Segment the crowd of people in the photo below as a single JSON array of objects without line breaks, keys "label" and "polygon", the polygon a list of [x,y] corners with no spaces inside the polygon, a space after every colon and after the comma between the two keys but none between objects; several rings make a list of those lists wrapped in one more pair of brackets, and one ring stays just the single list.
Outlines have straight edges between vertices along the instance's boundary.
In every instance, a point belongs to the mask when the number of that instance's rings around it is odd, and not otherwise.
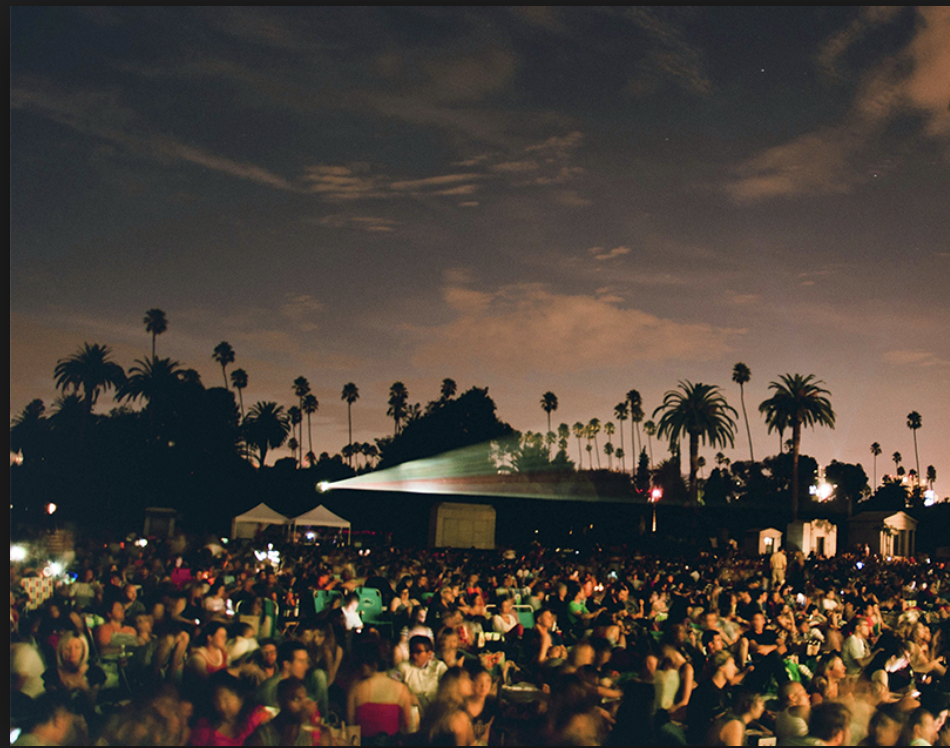
[{"label": "crowd of people", "polygon": [[286,544],[269,555],[253,542],[240,549],[213,544],[189,551],[179,543],[78,544],[70,565],[41,605],[22,591],[44,570],[28,561],[11,565],[11,736],[17,745],[325,745],[361,743],[387,745],[950,745],[946,656],[950,622],[950,565],[853,554],[824,559],[777,551],[770,556],[745,556],[733,550],[671,558],[644,555],[633,549],[491,551],[455,551]]}]

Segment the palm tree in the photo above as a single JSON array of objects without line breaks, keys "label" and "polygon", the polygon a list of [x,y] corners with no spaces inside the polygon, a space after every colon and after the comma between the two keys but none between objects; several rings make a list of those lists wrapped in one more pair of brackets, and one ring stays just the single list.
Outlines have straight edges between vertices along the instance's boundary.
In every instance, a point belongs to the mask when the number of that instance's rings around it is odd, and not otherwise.
[{"label": "palm tree", "polygon": [[268,449],[278,449],[286,441],[290,426],[287,415],[284,411],[283,407],[274,402],[258,402],[250,410],[246,419],[247,441],[258,449],[260,467],[264,466]]},{"label": "palm tree", "polygon": [[394,435],[399,433],[400,425],[407,415],[408,390],[402,382],[398,381],[391,386],[389,393],[390,397],[388,403],[389,407],[386,414],[394,419]]},{"label": "palm tree", "polygon": [[[587,426],[589,437],[593,439],[594,443],[594,451],[596,452],[598,460],[598,469],[601,465],[599,458],[599,446],[597,442],[597,435],[601,429],[601,424],[598,418],[592,418]],[[593,468],[591,462],[591,470]]]},{"label": "palm tree", "polygon": [[916,432],[922,426],[922,417],[917,411],[913,411],[907,415],[907,427],[912,430],[914,438],[915,453],[916,469],[916,473],[919,478],[920,475],[920,470],[918,449]]},{"label": "palm tree", "polygon": [[49,424],[44,417],[45,405],[41,399],[33,399],[13,421],[10,431],[10,451],[14,453],[21,453],[24,461],[30,460],[42,450],[42,446],[49,429]]},{"label": "palm tree", "polygon": [[870,450],[873,456],[873,469],[874,481],[873,485],[876,487],[877,484],[876,479],[876,460],[878,456],[882,454],[882,449],[878,441],[871,444]]},{"label": "palm tree", "polygon": [[700,473],[700,479],[704,480],[703,469],[707,463],[705,457],[700,456],[697,461],[697,465],[699,469]]},{"label": "palm tree", "polygon": [[586,430],[584,424],[578,420],[572,427],[573,434],[578,440],[579,457],[578,466],[578,470],[582,469],[583,462],[582,459],[582,445],[581,440],[586,434]]},{"label": "palm tree", "polygon": [[932,464],[927,467],[926,478],[929,484],[930,489],[933,490],[933,485],[937,478],[936,469]]},{"label": "palm tree", "polygon": [[657,424],[657,434],[670,437],[671,445],[677,448],[682,437],[688,434],[690,459],[689,488],[690,503],[695,505],[698,500],[698,488],[697,477],[699,440],[712,446],[734,446],[734,434],[736,426],[733,417],[738,414],[727,402],[717,386],[680,381],[678,390],[667,391],[662,404],[654,411],[653,416],[661,415]]},{"label": "palm tree", "polygon": [[303,413],[302,409],[296,406],[292,406],[287,410],[287,414],[294,436],[297,432],[297,427],[299,427],[301,432],[301,439],[293,438],[294,446],[290,447],[296,462],[298,459],[297,448],[300,447],[301,453],[299,459],[298,466],[302,460],[302,427]]},{"label": "palm tree", "polygon": [[823,382],[815,379],[814,375],[787,374],[779,376],[780,381],[770,383],[769,387],[774,393],[771,397],[760,404],[760,412],[764,413],[770,423],[792,425],[792,452],[792,510],[793,522],[798,521],[798,492],[799,484],[798,467],[802,426],[824,425],[833,429],[835,424],[835,414],[827,397],[831,393],[820,386]]},{"label": "palm tree", "polygon": [[892,456],[892,460],[895,464],[895,470],[898,475],[901,475],[901,467],[902,457],[901,452],[895,451]]},{"label": "palm tree", "polygon": [[644,430],[648,437],[648,443],[650,458],[650,467],[652,468],[653,459],[652,452],[652,438],[656,433],[657,426],[653,420],[649,420],[644,423]]},{"label": "palm tree", "polygon": [[182,383],[184,372],[180,363],[169,358],[153,358],[145,361],[137,359],[129,371],[129,375],[117,395],[118,399],[127,399],[136,402],[140,397],[152,405],[160,406],[171,399],[178,386]]},{"label": "palm tree", "polygon": [[113,388],[117,390],[125,383],[125,373],[121,366],[111,360],[112,351],[108,346],[96,344],[90,345],[86,342],[83,347],[75,354],[58,362],[54,370],[57,388],[66,393],[70,388],[75,394],[82,390],[83,417],[80,432],[80,441],[85,429],[85,425],[101,391]]},{"label": "palm tree", "polygon": [[221,366],[226,388],[228,388],[228,381],[226,369],[227,365],[232,364],[235,360],[235,354],[233,349],[229,343],[223,341],[214,348],[212,358]]},{"label": "palm tree", "polygon": [[629,407],[626,400],[614,406],[614,415],[620,424],[619,428],[621,439],[621,446],[616,452],[621,461],[621,469],[624,474],[626,472],[625,465],[624,432],[623,422],[629,418]]},{"label": "palm tree", "polygon": [[457,384],[452,378],[444,378],[440,388],[440,396],[443,403],[454,397],[457,391]]},{"label": "palm tree", "polygon": [[642,398],[640,394],[637,390],[633,389],[626,394],[626,402],[628,402],[630,407],[632,446],[634,453],[638,454],[640,449],[642,449],[642,443],[638,448],[638,442],[633,430],[635,426],[637,437],[639,434],[639,424],[642,420],[644,416],[642,408]]},{"label": "palm tree", "polygon": [[357,386],[351,382],[343,386],[341,398],[347,402],[348,410],[348,423],[349,443],[353,444],[352,431],[352,423],[351,410],[352,404],[359,399],[359,392]]},{"label": "palm tree", "polygon": [[152,358],[156,357],[156,337],[167,330],[167,319],[165,313],[160,309],[154,308],[149,310],[145,313],[144,322],[147,333],[151,334],[152,338]]},{"label": "palm tree", "polygon": [[749,368],[746,364],[739,362],[734,365],[732,377],[733,381],[740,385],[740,396],[743,413],[747,429],[747,433],[750,449],[750,457],[752,462],[754,462],[754,455],[748,418],[746,408],[744,401],[744,384],[749,382],[751,377],[751,372]]},{"label": "palm tree", "polygon": [[243,393],[243,389],[247,387],[248,383],[248,375],[246,371],[240,368],[232,371],[230,377],[231,383],[238,392],[242,419],[244,418]]},{"label": "palm tree", "polygon": [[547,415],[548,432],[552,432],[551,423],[551,414],[558,409],[558,398],[553,392],[548,391],[543,394],[540,402],[542,409]]},{"label": "palm tree", "polygon": [[311,416],[316,413],[319,407],[319,403],[317,399],[312,393],[308,393],[303,399],[302,410],[307,415],[308,431],[308,442],[310,454],[313,452],[312,439]]}]

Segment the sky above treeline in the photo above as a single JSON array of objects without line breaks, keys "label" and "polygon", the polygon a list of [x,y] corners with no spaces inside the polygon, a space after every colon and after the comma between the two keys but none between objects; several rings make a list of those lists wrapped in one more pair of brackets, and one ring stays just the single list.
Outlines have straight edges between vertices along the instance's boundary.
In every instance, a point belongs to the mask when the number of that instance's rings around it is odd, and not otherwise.
[{"label": "sky above treeline", "polygon": [[[741,416],[732,459],[749,458],[733,365],[742,360],[753,372],[745,393],[758,458],[778,450],[756,409],[780,373],[815,374],[830,391],[838,428],[804,432],[802,450],[824,464],[833,459],[871,465],[870,443],[880,442],[879,477],[897,450],[915,467],[908,412],[921,413],[920,463],[937,467],[939,493],[950,493],[950,10],[944,8],[12,8],[11,13],[11,419],[33,398],[55,401],[54,366],[86,342],[109,345],[124,368],[151,354],[143,313],[160,307],[169,319],[157,351],[199,371],[207,387],[224,385],[211,350],[228,340],[250,378],[244,399],[293,405],[292,380],[307,376],[321,405],[313,421],[314,451],[338,452],[348,439],[343,384],[355,382],[354,440],[367,442],[393,431],[386,404],[391,383],[404,381],[413,403],[437,399],[442,378],[489,388],[501,418],[520,430],[547,430],[539,398],[550,389],[560,399],[553,423],[610,419],[628,389],[639,389],[648,417],[680,379],[720,385]],[[96,410],[115,406],[106,394]]]}]

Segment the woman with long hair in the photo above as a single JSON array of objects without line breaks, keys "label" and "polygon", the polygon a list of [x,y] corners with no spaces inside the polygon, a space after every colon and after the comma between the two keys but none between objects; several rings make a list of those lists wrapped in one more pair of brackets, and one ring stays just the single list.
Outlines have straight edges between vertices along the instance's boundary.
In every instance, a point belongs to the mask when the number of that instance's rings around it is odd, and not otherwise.
[{"label": "woman with long hair", "polygon": [[210,699],[211,707],[209,714],[199,719],[191,734],[190,744],[194,746],[240,746],[262,724],[269,718],[264,707],[255,705],[243,683],[237,678],[225,671],[218,671],[209,678]]}]

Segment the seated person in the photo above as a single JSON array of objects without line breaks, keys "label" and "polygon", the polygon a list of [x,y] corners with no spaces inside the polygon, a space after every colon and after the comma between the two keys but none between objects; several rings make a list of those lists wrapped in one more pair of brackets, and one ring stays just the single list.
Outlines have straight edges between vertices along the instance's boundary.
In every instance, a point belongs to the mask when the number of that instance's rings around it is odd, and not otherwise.
[{"label": "seated person", "polygon": [[510,597],[506,597],[501,600],[500,607],[497,613],[492,618],[492,627],[494,632],[502,634],[507,640],[520,638],[524,630],[519,620],[518,616],[514,611],[514,600]]},{"label": "seated person", "polygon": [[[94,633],[97,646],[101,655],[117,654],[121,649],[123,641],[126,645],[133,645],[139,644],[136,630],[130,626],[125,625],[125,606],[121,600],[115,600],[106,611],[106,622],[96,628]],[[114,643],[113,637],[119,637]]]},{"label": "seated person", "polygon": [[421,636],[413,636],[409,642],[409,648],[410,656],[409,661],[400,663],[396,668],[402,677],[403,682],[409,690],[413,707],[417,708],[420,718],[424,713],[426,708],[438,689],[439,681],[448,668],[444,662],[433,658],[433,643],[428,638]]}]

